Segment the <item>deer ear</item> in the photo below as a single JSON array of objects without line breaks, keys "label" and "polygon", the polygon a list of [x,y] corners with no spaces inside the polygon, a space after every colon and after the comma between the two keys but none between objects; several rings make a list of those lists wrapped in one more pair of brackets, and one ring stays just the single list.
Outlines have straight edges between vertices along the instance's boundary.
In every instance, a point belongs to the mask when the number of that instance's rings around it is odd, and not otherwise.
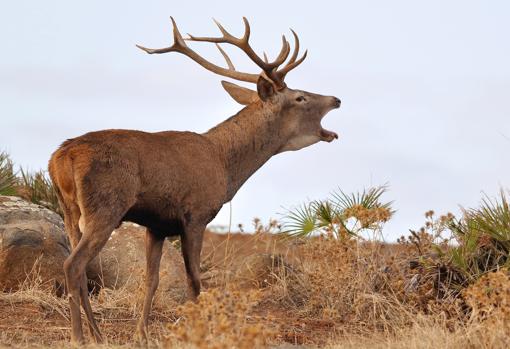
[{"label": "deer ear", "polygon": [[276,93],[274,88],[273,83],[268,80],[261,75],[260,75],[257,82],[257,90],[259,98],[264,101],[268,100],[271,97]]},{"label": "deer ear", "polygon": [[244,87],[239,86],[230,82],[225,81],[221,81],[222,86],[233,99],[237,102],[243,105],[248,105],[259,100],[257,92]]}]

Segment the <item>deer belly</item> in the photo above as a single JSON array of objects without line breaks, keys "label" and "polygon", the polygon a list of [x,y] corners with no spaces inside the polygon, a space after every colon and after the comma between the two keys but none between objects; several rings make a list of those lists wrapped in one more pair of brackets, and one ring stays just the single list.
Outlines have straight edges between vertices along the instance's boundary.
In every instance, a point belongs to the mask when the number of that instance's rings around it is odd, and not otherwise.
[{"label": "deer belly", "polygon": [[160,213],[150,210],[135,208],[131,208],[126,214],[123,218],[123,221],[127,221],[135,223],[144,226],[157,233],[166,236],[174,236],[181,235],[183,231],[184,224],[182,219],[162,216]]}]

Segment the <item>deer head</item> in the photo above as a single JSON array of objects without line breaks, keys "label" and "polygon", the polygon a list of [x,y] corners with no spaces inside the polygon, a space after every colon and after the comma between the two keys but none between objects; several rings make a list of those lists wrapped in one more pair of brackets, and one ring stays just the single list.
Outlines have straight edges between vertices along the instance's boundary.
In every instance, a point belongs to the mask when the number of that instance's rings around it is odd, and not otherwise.
[{"label": "deer head", "polygon": [[[219,37],[199,37],[188,34],[186,40],[182,37],[174,19],[171,17],[173,28],[174,44],[169,47],[158,49],[151,49],[138,45],[136,46],[150,54],[158,53],[176,52],[186,55],[206,69],[222,76],[237,80],[256,84],[256,91],[222,80],[222,85],[234,100],[243,105],[248,105],[256,104],[270,113],[258,113],[274,118],[274,134],[283,141],[276,153],[291,150],[297,150],[321,141],[331,142],[339,137],[336,133],[325,129],[321,126],[321,119],[331,110],[340,107],[340,100],[335,97],[322,95],[289,88],[284,81],[287,74],[303,62],[307,55],[307,50],[299,59],[299,39],[296,33],[291,29],[295,42],[295,49],[287,62],[291,50],[289,42],[282,35],[282,48],[274,61],[269,62],[265,52],[262,59],[249,44],[250,32],[250,26],[248,20],[243,16],[245,28],[244,36],[238,38],[229,33],[219,22],[214,21],[223,35]],[[262,70],[260,74],[245,73],[236,70],[231,60],[219,44],[229,44],[239,48]],[[228,68],[224,68],[207,61],[188,46],[185,41],[204,42],[214,43],[226,61]]]}]

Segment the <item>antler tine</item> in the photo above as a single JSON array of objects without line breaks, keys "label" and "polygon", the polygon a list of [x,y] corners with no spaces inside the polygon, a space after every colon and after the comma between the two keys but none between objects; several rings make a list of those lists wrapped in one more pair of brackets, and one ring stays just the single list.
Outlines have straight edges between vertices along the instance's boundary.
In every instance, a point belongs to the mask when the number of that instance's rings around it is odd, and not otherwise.
[{"label": "antler tine", "polygon": [[[267,58],[266,52],[263,52],[264,60],[263,62],[268,69],[272,69],[276,68],[283,63],[286,59],[290,51],[290,45],[286,39],[284,35],[282,37],[282,48],[276,60],[270,63]],[[241,41],[241,42],[247,46],[247,47],[259,61],[260,58],[253,50],[249,44],[249,39],[251,32],[251,28],[247,18],[243,16],[243,21],[245,25],[245,32]],[[249,57],[254,59],[251,56]]]},{"label": "antler tine", "polygon": [[297,35],[293,29],[292,28],[290,29],[294,37],[295,45],[295,47],[293,53],[287,65],[294,62],[296,59],[298,55],[300,47],[299,39]]},{"label": "antler tine", "polygon": [[258,74],[254,74],[239,72],[235,70],[231,61],[227,54],[220,48],[220,51],[227,62],[229,69],[218,66],[208,61],[187,46],[178,29],[175,20],[171,17],[173,28],[174,44],[169,47],[158,49],[152,49],[144,47],[140,45],[136,45],[137,47],[150,54],[158,54],[170,52],[178,52],[187,56],[206,69],[220,75],[232,78],[237,80],[254,83],[257,83],[259,75]]},{"label": "antler tine", "polygon": [[216,44],[215,44],[218,49],[226,61],[227,64],[230,70],[236,70],[230,58],[227,54],[221,47],[217,42]]},{"label": "antler tine", "polygon": [[231,37],[229,38],[234,38],[221,24],[221,23],[214,18],[213,19],[213,20],[218,27],[225,38]]},{"label": "antler tine", "polygon": [[279,79],[283,81],[284,80],[287,73],[299,65],[303,62],[307,55],[307,49],[305,52],[302,57],[297,60],[296,61],[300,48],[299,39],[297,35],[294,30],[290,29],[293,34],[295,41],[295,48],[291,57],[286,65],[281,69],[275,73],[278,77]]},{"label": "antler tine", "polygon": [[267,64],[270,66],[274,66],[271,68],[275,68],[283,64],[287,58],[290,52],[290,45],[288,41],[286,39],[285,35],[282,35],[282,47],[280,52],[276,59],[271,63]]},{"label": "antler tine", "polygon": [[176,23],[173,17],[170,17],[173,27],[174,45],[176,45],[186,47],[186,45],[180,33]]},{"label": "antler tine", "polygon": [[276,75],[283,81],[288,72],[292,70],[302,63],[307,56],[307,54],[308,50],[306,50],[302,57],[298,59],[298,60],[288,64],[283,68],[280,70],[276,72]]},{"label": "antler tine", "polygon": [[243,40],[248,41],[251,34],[251,29],[247,18],[243,16],[243,22],[245,26],[245,32],[243,36]]},{"label": "antler tine", "polygon": [[[227,43],[232,44],[238,46],[242,44],[245,40],[246,32],[248,32],[248,37],[249,39],[249,23],[248,26],[248,30],[245,30],[245,35],[240,39],[234,36],[227,31],[217,20],[213,18],[213,20],[219,29],[222,34],[222,37],[200,37],[194,36],[190,34],[188,39],[185,40],[190,41],[207,42],[220,43]],[[245,24],[246,26],[246,21]]]},{"label": "antler tine", "polygon": [[184,50],[182,49],[187,48],[187,47],[182,36],[179,31],[175,21],[173,17],[170,17],[173,26],[173,30],[174,44],[171,46],[166,48],[156,49],[152,49],[144,47],[140,45],[136,45],[137,47],[150,54],[158,53],[156,54],[158,54],[170,52],[175,52],[173,51],[180,52]]}]

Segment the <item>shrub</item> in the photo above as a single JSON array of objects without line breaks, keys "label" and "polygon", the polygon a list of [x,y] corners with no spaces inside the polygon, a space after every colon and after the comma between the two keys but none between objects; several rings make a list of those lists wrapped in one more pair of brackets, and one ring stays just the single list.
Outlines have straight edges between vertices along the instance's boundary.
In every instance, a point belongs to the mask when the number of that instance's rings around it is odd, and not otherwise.
[{"label": "shrub", "polygon": [[13,169],[13,162],[9,157],[7,153],[1,152],[0,155],[0,195],[6,195],[11,196],[16,194],[18,181]]},{"label": "shrub", "polygon": [[168,327],[173,334],[168,338],[167,347],[171,348],[185,344],[193,348],[230,348],[249,349],[266,347],[268,338],[272,336],[274,332],[259,324],[249,322],[248,315],[258,302],[260,295],[257,291],[242,292],[216,289],[212,289],[199,295],[197,303],[189,302],[178,308],[177,312],[182,317],[176,322]]},{"label": "shrub", "polygon": [[59,205],[58,198],[56,194],[51,181],[48,177],[46,172],[41,170],[34,173],[30,173],[21,169],[21,176],[20,180],[21,182],[18,191],[18,195],[27,200],[34,203],[45,207],[53,211],[62,216],[61,209]]},{"label": "shrub", "polygon": [[14,164],[7,153],[3,152],[0,155],[0,195],[14,196],[18,196],[28,201],[45,207],[53,211],[62,216],[61,208],[60,208],[57,196],[55,192],[51,181],[48,176],[46,171],[41,170],[36,172],[29,172],[22,169],[17,172],[14,171]]},{"label": "shrub", "polygon": [[457,221],[452,220],[449,226],[458,245],[450,250],[449,255],[453,266],[460,275],[465,283],[472,283],[486,273],[497,270],[503,267],[510,267],[510,212],[508,200],[505,192],[501,190],[499,199],[492,199],[486,196],[483,200],[479,208],[464,210],[463,218]]},{"label": "shrub", "polygon": [[359,236],[364,233],[374,234],[374,237],[381,232],[383,224],[389,220],[394,212],[391,207],[392,202],[382,202],[381,197],[386,191],[386,187],[382,186],[364,190],[355,194],[347,194],[341,190],[332,193],[331,198],[324,200],[314,200],[288,212],[284,218],[283,233],[295,237],[304,237],[312,235],[331,235],[338,239],[342,239]]},{"label": "shrub", "polygon": [[463,290],[471,285],[488,273],[510,267],[510,211],[507,196],[502,190],[499,198],[492,199],[486,196],[478,208],[464,209],[461,219],[455,218],[451,213],[435,218],[433,211],[428,211],[425,215],[427,219],[424,226],[417,231],[411,230],[411,235],[406,238],[400,238],[399,242],[415,248],[416,258],[412,263],[422,283],[426,280],[433,282],[435,290],[435,299],[459,298]]},{"label": "shrub", "polygon": [[488,273],[479,278],[477,282],[467,288],[463,293],[466,303],[472,308],[472,319],[486,321],[490,322],[496,320],[498,321],[503,320],[508,324],[510,320],[510,278],[508,270],[498,270],[500,271]]}]

